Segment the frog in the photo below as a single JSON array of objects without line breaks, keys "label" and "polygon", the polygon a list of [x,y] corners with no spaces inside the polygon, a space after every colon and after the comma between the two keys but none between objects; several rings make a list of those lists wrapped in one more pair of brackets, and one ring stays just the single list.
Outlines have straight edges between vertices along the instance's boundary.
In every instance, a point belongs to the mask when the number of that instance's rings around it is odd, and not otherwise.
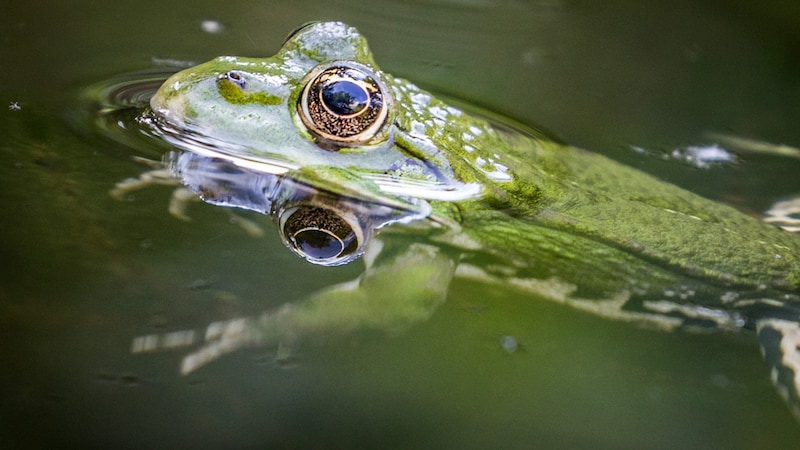
[{"label": "frog", "polygon": [[713,331],[747,333],[757,337],[773,383],[793,414],[800,420],[800,236],[599,154],[557,142],[529,127],[440,98],[405,79],[386,73],[376,63],[363,34],[342,22],[309,22],[291,33],[274,56],[263,58],[225,56],[176,72],[162,84],[139,119],[152,135],[172,144],[159,176],[124,182],[116,192],[170,180],[209,204],[254,211],[270,217],[287,249],[313,264],[329,267],[363,260],[365,268],[355,280],[333,285],[258,315],[214,322],[202,334],[182,330],[133,338],[133,353],[197,344],[181,361],[181,373],[188,374],[232,351],[249,346],[276,346],[281,355],[309,336],[347,333],[359,330],[399,331],[429,319],[445,300],[451,281],[462,278],[504,286],[536,300],[554,301],[582,312],[664,331]]}]

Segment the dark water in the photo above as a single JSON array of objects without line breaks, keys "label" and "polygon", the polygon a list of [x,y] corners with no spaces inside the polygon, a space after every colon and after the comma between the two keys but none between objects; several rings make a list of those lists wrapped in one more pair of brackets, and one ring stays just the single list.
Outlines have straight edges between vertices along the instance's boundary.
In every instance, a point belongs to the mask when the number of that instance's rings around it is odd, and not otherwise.
[{"label": "dark water", "polygon": [[[359,274],[360,264],[326,269],[309,265],[285,250],[268,222],[261,239],[250,237],[221,210],[205,205],[193,205],[189,224],[166,215],[170,188],[147,189],[120,203],[107,194],[118,180],[139,174],[145,167],[129,158],[134,154],[158,159],[158,146],[131,149],[75,124],[82,107],[76,100],[82,89],[120,73],[202,61],[221,54],[271,55],[293,27],[312,19],[340,19],[358,27],[368,38],[381,68],[544,129],[567,142],[604,153],[698,192],[756,213],[778,198],[800,192],[799,162],[768,155],[743,155],[741,164],[704,170],[636,154],[631,145],[657,151],[714,143],[706,132],[725,132],[775,143],[800,146],[800,10],[795,2],[673,2],[659,6],[638,2],[543,1],[293,2],[13,2],[0,5],[0,192],[3,269],[0,274],[0,383],[3,401],[0,440],[3,448],[34,447],[431,447],[665,447],[788,448],[800,441],[800,428],[774,392],[752,336],[665,334],[602,320],[566,308],[473,283],[452,284],[447,303],[429,321],[399,334],[363,333],[306,343],[288,364],[274,363],[274,349],[253,349],[235,353],[185,378],[177,374],[182,351],[131,355],[132,337],[155,332],[204,327],[211,321],[257,313]],[[209,18],[225,26],[221,33],[203,32],[200,23]],[[514,336],[521,346],[513,354],[503,350],[502,337]]]}]

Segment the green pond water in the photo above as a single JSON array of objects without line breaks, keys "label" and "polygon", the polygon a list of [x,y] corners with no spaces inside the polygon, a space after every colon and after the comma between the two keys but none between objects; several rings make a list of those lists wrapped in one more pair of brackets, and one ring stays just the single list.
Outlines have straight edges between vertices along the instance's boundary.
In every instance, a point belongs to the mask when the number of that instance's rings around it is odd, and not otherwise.
[{"label": "green pond water", "polygon": [[[254,213],[241,215],[262,224],[264,237],[251,238],[221,209],[198,203],[191,207],[192,222],[180,222],[166,213],[170,187],[146,189],[120,203],[108,195],[115,183],[146,169],[131,156],[159,157],[157,146],[131,149],[86,126],[82,90],[122,73],[203,61],[219,55],[265,56],[274,54],[289,31],[308,20],[335,19],[354,25],[367,37],[380,67],[444,95],[455,97],[543,129],[563,141],[607,155],[714,199],[758,215],[775,200],[800,193],[800,161],[770,155],[742,154],[738,164],[704,169],[642,154],[668,154],[672,149],[716,143],[709,131],[800,146],[800,7],[796,2],[760,1],[516,1],[490,0],[387,2],[206,1],[32,2],[9,0],[0,5],[0,230],[0,261],[0,447],[5,448],[553,448],[790,448],[800,443],[800,427],[773,389],[753,335],[664,333],[610,321],[477,282],[453,282],[446,303],[426,322],[399,333],[364,332],[307,341],[286,361],[276,363],[274,347],[237,351],[185,377],[178,372],[184,350],[132,355],[131,342],[136,336],[182,329],[202,329],[212,321],[256,314],[360,274],[361,262],[334,268],[312,266],[285,250],[270,222]],[[506,335],[520,343],[512,353],[502,347]]]}]

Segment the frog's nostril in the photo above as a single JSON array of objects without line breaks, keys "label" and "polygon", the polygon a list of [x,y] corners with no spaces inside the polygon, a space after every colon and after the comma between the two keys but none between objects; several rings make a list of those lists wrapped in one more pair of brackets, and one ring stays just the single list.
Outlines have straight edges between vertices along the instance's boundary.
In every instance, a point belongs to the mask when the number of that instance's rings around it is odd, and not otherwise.
[{"label": "frog's nostril", "polygon": [[230,71],[221,76],[221,78],[229,81],[238,86],[242,89],[244,89],[246,85],[246,82],[243,76],[238,72],[234,71]]}]

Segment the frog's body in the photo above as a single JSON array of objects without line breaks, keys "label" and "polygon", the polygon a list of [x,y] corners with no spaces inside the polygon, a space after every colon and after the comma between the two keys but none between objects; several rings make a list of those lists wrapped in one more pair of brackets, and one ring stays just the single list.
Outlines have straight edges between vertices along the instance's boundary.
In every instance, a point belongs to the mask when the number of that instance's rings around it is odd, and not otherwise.
[{"label": "frog's body", "polygon": [[[797,348],[800,313],[800,237],[599,156],[517,132],[505,132],[439,100],[414,85],[378,70],[361,35],[339,22],[306,25],[288,38],[278,55],[265,59],[223,57],[172,76],[151,100],[153,122],[167,138],[188,152],[171,158],[173,172],[209,202],[252,209],[276,216],[311,197],[328,209],[344,209],[368,228],[357,237],[361,245],[346,255],[308,255],[293,237],[285,238],[290,248],[315,263],[328,264],[347,262],[367,247],[367,269],[358,282],[335,286],[273,313],[210,326],[205,347],[184,359],[184,373],[241,345],[289,340],[307,333],[368,327],[395,328],[428,317],[443,298],[453,275],[475,277],[518,287],[538,296],[614,318],[652,324],[667,329],[698,326],[727,329],[758,328],[777,385],[797,414],[800,385],[800,352]],[[367,242],[372,229],[396,222],[414,224],[388,227],[386,233],[415,231],[418,243],[404,248]],[[158,347],[156,337],[136,341],[138,351]],[[323,230],[344,251],[347,239]],[[470,264],[473,255],[480,255],[481,264]],[[336,206],[339,197],[346,199],[347,207]],[[287,222],[277,219],[283,233]],[[215,161],[222,166],[208,170]]]}]

